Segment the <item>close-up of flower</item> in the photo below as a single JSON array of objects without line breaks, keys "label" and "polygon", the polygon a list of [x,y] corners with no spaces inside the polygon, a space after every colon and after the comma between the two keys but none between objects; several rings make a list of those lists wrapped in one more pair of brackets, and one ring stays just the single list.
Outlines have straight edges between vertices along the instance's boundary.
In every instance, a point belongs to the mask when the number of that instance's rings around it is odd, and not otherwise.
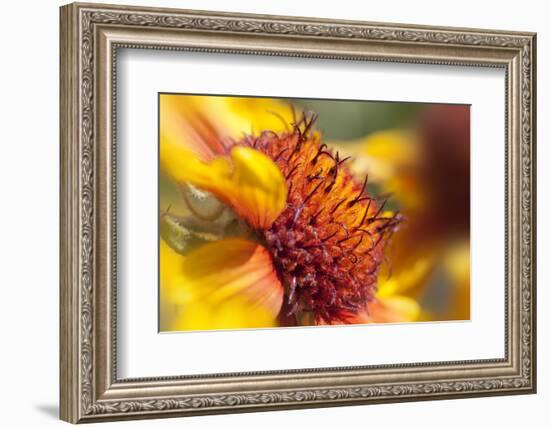
[{"label": "close-up of flower", "polygon": [[[162,94],[160,98],[160,291],[161,331],[169,331],[404,322],[438,319],[426,285],[438,269],[460,276],[469,289],[469,250],[466,251],[467,274],[460,239],[451,239],[453,244],[442,244],[456,221],[444,208],[456,211],[449,202],[437,204],[437,171],[422,166],[426,159],[420,152],[429,142],[422,134],[432,130],[428,112],[422,126],[415,132],[402,130],[373,133],[357,141],[326,138],[315,110],[275,99]],[[461,287],[464,301],[460,306],[469,305],[469,296]],[[444,169],[440,156],[433,161]]]}]

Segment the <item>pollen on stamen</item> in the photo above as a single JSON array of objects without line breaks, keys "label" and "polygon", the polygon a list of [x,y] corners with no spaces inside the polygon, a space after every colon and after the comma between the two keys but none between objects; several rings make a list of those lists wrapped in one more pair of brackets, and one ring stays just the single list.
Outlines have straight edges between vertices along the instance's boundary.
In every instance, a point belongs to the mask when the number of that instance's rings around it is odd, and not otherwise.
[{"label": "pollen on stamen", "polygon": [[353,317],[368,310],[368,305],[375,297],[378,273],[383,260],[385,245],[401,221],[401,217],[397,214],[386,216],[383,211],[386,202],[380,203],[367,193],[368,176],[361,183],[349,171],[346,165],[347,158],[340,159],[340,155],[321,142],[321,134],[314,129],[316,115],[304,114],[286,133],[263,132],[257,137],[245,137],[239,144],[251,146],[269,156],[281,169],[289,190],[286,208],[268,230],[260,231],[272,256],[277,272],[285,286],[285,299],[280,317],[283,324],[302,324],[304,319],[312,319],[317,324],[353,323]]}]

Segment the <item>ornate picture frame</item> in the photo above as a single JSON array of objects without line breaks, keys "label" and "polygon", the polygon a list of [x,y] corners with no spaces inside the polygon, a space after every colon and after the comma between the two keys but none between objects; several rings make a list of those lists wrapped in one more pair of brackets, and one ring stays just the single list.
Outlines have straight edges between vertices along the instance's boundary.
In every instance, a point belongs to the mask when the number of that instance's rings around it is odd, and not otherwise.
[{"label": "ornate picture frame", "polygon": [[[536,128],[535,124],[536,36],[530,33],[359,22],[75,3],[61,7],[60,122],[61,147],[60,290],[60,418],[71,423],[300,408],[529,393],[536,392]],[[195,376],[117,379],[116,289],[117,247],[116,224],[116,61],[119,48],[165,50],[407,63],[492,67],[504,69],[506,75],[505,100],[506,109],[505,222],[505,357],[497,359],[295,370]]]}]

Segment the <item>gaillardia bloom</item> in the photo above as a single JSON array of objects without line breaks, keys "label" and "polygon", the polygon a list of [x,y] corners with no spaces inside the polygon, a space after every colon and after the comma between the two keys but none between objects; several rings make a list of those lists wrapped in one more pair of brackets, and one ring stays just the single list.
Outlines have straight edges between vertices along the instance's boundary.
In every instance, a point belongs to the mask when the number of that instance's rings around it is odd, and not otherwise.
[{"label": "gaillardia bloom", "polygon": [[384,210],[385,205],[367,192],[368,177],[359,182],[350,172],[344,158],[323,143],[321,135],[315,128],[315,114],[305,113],[299,118],[287,118],[275,111],[270,115],[279,116],[285,129],[263,129],[235,138],[220,137],[208,120],[200,120],[200,127],[189,132],[183,129],[188,123],[172,123],[165,132],[161,122],[160,160],[162,169],[178,185],[187,209],[186,215],[177,215],[170,210],[161,213],[161,280],[169,281],[170,298],[182,304],[183,315],[176,317],[174,329],[197,329],[332,324],[367,323],[374,321],[412,320],[418,314],[415,305],[397,297],[385,304],[377,299],[378,275],[385,258],[385,248],[401,221],[400,215]]}]

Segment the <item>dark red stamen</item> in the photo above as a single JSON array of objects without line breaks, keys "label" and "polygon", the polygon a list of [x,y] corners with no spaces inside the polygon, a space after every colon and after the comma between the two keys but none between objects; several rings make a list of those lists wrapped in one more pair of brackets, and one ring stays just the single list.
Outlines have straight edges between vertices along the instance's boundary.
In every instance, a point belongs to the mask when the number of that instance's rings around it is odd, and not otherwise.
[{"label": "dark red stamen", "polygon": [[402,219],[396,214],[391,217],[381,216],[387,202],[378,203],[367,191],[368,176],[360,183],[355,181],[345,164],[349,157],[340,158],[339,153],[330,150],[313,129],[316,118],[314,114],[306,114],[294,123],[291,132],[276,134],[263,132],[259,138],[243,139],[242,144],[255,147],[270,157],[279,167],[285,177],[288,190],[287,207],[268,230],[259,230],[270,252],[279,277],[285,285],[285,301],[281,318],[294,318],[297,323],[301,313],[312,313],[316,323],[349,323],[361,311],[367,311],[368,302],[374,299],[378,272],[383,259],[384,244]]}]

